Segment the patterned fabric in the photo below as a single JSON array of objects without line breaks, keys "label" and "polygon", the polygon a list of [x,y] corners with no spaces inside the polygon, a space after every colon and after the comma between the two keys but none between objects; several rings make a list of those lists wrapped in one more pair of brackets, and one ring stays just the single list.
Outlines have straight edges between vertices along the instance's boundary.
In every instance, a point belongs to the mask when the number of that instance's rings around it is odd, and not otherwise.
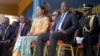
[{"label": "patterned fabric", "polygon": [[33,41],[37,41],[37,37],[35,36],[20,36],[22,37],[18,38],[15,44],[13,51],[13,56],[32,56],[31,49],[30,51],[31,47],[31,42]]}]

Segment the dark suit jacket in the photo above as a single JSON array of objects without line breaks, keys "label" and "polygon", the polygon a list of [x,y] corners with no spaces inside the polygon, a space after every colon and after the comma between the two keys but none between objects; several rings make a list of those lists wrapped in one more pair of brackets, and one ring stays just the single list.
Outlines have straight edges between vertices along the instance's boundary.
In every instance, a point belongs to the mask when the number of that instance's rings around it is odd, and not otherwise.
[{"label": "dark suit jacket", "polygon": [[[27,24],[25,24],[22,30],[21,35],[22,36],[26,36],[27,34],[30,30],[30,28],[31,26]],[[19,25],[16,29],[14,36],[14,38],[15,38],[18,32],[20,26]]]},{"label": "dark suit jacket", "polygon": [[[62,29],[66,31],[66,41],[70,43],[73,42],[74,37],[74,33],[76,29],[77,29],[79,25],[77,24],[79,24],[78,19],[76,15],[77,14],[72,13],[74,12],[69,11],[66,15],[61,27],[61,29]],[[53,27],[53,31],[54,31],[57,23],[61,16],[62,15],[60,15],[55,22]]]},{"label": "dark suit jacket", "polygon": [[[99,35],[100,32],[99,28],[100,30],[99,21],[98,18],[96,16],[94,16],[93,25],[91,31],[86,33],[86,31],[83,32],[83,27],[84,27],[84,25],[86,25],[88,29],[88,27],[90,27],[89,24],[90,23],[90,18],[87,18],[88,20],[87,24],[85,24],[85,23],[87,20],[85,20],[86,18],[83,17],[80,21],[80,26],[79,26],[79,30],[78,30],[77,35],[78,37],[83,37],[84,36],[84,37],[90,36],[90,35]],[[86,34],[85,33],[86,33]]]},{"label": "dark suit jacket", "polygon": [[[15,28],[14,27],[10,25],[6,32],[5,36],[5,40],[11,40],[13,37],[14,31],[15,33]],[[1,28],[0,40],[1,42],[4,35],[4,27]]]}]

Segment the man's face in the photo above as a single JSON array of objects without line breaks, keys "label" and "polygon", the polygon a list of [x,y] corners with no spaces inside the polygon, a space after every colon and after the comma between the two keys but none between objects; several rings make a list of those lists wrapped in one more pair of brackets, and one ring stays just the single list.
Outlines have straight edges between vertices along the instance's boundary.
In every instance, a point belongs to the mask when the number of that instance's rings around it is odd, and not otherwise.
[{"label": "man's face", "polygon": [[25,23],[26,20],[24,16],[20,16],[20,21],[21,23]]},{"label": "man's face", "polygon": [[61,9],[62,13],[67,12],[65,11],[69,10],[69,7],[67,3],[63,2],[61,5]]},{"label": "man's face", "polygon": [[9,25],[9,19],[5,17],[2,22],[3,26],[6,27]]},{"label": "man's face", "polygon": [[91,11],[92,10],[84,10],[83,12],[84,16],[86,16],[90,15]]}]

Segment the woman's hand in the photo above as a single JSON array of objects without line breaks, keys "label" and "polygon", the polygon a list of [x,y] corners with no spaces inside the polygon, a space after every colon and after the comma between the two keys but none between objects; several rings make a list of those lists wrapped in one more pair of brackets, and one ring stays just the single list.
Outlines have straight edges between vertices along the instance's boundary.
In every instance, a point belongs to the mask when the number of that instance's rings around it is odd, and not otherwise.
[{"label": "woman's hand", "polygon": [[27,35],[28,36],[32,35],[31,31],[30,33],[29,31]]}]

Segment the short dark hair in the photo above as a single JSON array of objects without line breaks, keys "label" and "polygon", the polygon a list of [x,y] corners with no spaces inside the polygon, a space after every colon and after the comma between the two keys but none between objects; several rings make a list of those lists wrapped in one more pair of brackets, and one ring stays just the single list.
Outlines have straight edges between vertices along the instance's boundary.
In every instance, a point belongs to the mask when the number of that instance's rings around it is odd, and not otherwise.
[{"label": "short dark hair", "polygon": [[60,10],[56,10],[54,11],[58,12],[59,16],[61,13],[61,11]]},{"label": "short dark hair", "polygon": [[44,15],[46,11],[44,6],[38,6],[42,9],[40,10],[44,10]]}]

